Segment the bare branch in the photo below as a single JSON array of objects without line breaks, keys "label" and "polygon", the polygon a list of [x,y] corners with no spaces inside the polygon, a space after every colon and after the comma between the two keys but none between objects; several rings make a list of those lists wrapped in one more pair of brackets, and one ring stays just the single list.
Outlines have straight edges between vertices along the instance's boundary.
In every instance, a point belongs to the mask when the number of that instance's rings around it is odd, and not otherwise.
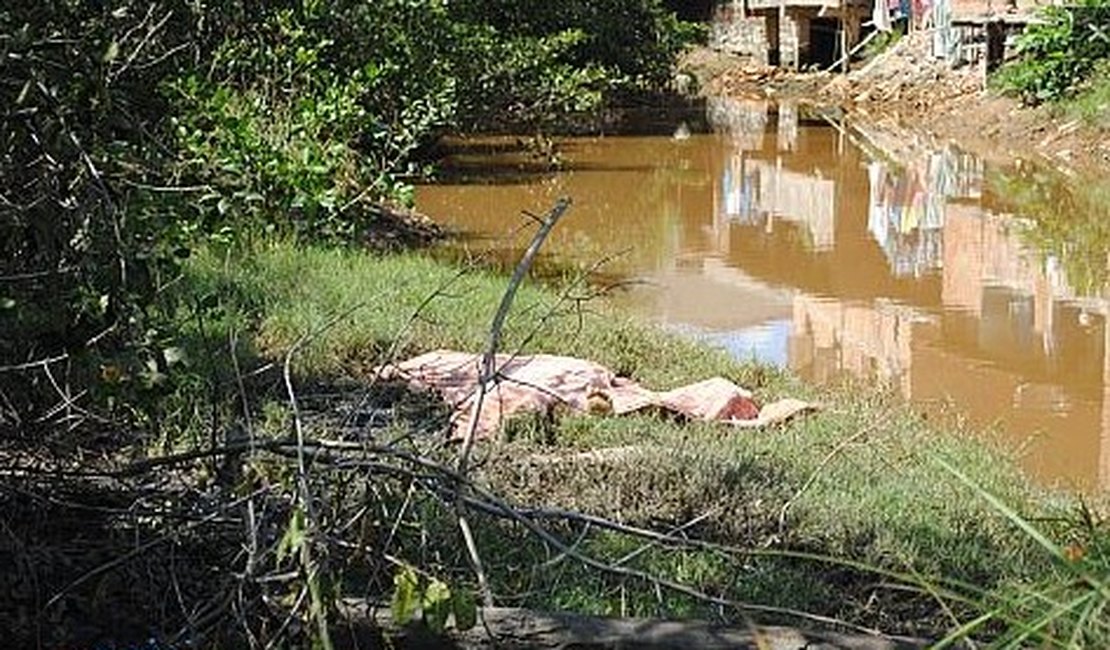
[{"label": "bare branch", "polygon": [[4,366],[0,366],[0,372],[15,372],[44,367],[57,362],[63,361],[69,358],[68,352],[62,354],[34,361],[18,364]]},{"label": "bare branch", "polygon": [[[496,357],[505,322],[517,292],[541,247],[552,230],[572,204],[569,198],[560,199],[548,214],[534,235],[531,243],[513,273],[491,325],[488,342],[483,359],[470,422],[459,452],[457,466],[458,473],[465,478],[469,468],[469,461],[485,396],[490,384],[496,376]],[[486,606],[492,606],[494,601],[487,577],[466,516],[462,500],[465,496],[465,487],[460,486],[455,505],[457,521]]]},{"label": "bare branch", "polygon": [[572,204],[569,198],[564,197],[557,202],[533,237],[532,241],[513,273],[491,325],[488,343],[485,350],[479,375],[478,393],[475,399],[469,428],[462,443],[457,464],[459,472],[465,475],[475,437],[479,415],[489,384],[497,375],[496,360],[504,325],[517,291],[547,237]]}]

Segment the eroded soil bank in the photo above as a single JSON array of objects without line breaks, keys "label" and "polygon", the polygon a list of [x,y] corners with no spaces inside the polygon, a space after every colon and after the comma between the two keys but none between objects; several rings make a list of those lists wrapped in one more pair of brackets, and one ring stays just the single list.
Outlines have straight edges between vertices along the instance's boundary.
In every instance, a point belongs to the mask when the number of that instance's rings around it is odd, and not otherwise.
[{"label": "eroded soil bank", "polygon": [[909,35],[847,75],[825,72],[798,73],[759,65],[715,51],[700,50],[687,53],[682,67],[698,79],[700,92],[708,95],[789,99],[822,107],[846,117],[857,129],[884,134],[883,140],[907,149],[938,149],[953,143],[989,162],[1038,161],[1070,174],[1103,175],[1110,173],[1110,138],[1101,130],[1057,114],[1047,107],[1032,108],[987,88],[980,65],[966,65],[954,68],[930,55],[929,33],[921,32]]}]

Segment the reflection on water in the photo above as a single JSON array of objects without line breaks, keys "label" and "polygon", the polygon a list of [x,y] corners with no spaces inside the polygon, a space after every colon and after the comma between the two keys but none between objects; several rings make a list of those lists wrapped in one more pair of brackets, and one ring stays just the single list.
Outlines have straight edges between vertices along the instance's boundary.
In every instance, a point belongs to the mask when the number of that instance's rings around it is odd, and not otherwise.
[{"label": "reflection on water", "polygon": [[[541,212],[561,194],[573,196],[575,206],[546,249],[565,261],[585,264],[623,252],[611,269],[647,281],[619,299],[660,322],[722,346],[741,359],[751,357],[786,366],[812,381],[827,381],[848,374],[885,382],[919,404],[949,403],[980,424],[997,424],[1016,448],[1027,449],[1026,466],[1036,478],[1088,488],[1110,486],[1110,365],[1107,353],[1106,301],[1088,279],[1106,277],[1106,249],[1084,249],[1082,232],[1106,230],[1049,209],[1054,205],[1077,206],[1058,197],[1034,207],[1016,188],[1014,174],[988,169],[974,157],[949,149],[892,164],[849,133],[781,104],[719,100],[710,103],[708,116],[719,132],[680,138],[626,136],[561,140],[561,166],[555,171],[513,139],[455,143],[443,182],[418,188],[416,207],[461,230],[486,237],[479,245],[497,248],[519,247],[520,210]],[[1074,260],[1082,260],[1084,286],[1074,287]]]}]

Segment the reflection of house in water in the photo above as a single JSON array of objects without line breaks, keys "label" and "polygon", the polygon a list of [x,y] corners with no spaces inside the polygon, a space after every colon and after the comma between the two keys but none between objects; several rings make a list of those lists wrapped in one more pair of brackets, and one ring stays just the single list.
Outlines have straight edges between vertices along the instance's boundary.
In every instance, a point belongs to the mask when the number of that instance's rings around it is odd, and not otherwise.
[{"label": "reflection of house in water", "polygon": [[887,300],[879,299],[871,303],[854,303],[799,294],[794,301],[793,331],[789,348],[790,367],[819,382],[828,382],[843,373],[874,380],[900,388],[903,394],[910,395],[912,357],[911,344],[914,322],[921,317],[912,309]]},{"label": "reflection of house in water", "polygon": [[[813,248],[830,248],[835,241],[836,180],[825,175],[835,175],[838,167],[834,150],[828,149],[834,138],[827,130],[799,130],[799,116],[796,108],[789,105],[778,105],[763,101],[718,101],[714,103],[713,118],[716,124],[728,123],[734,136],[736,147],[725,162],[720,181],[720,197],[717,212],[718,218],[743,225],[755,225],[771,233],[777,220],[788,220],[802,225]],[[751,129],[756,124],[775,126],[771,128]]]},{"label": "reflection of house in water", "polygon": [[1077,296],[1052,257],[1044,259],[1024,246],[1018,219],[989,210],[991,198],[983,189],[983,168],[977,160],[954,152],[939,152],[903,169],[869,161],[854,147],[843,146],[842,135],[830,128],[802,128],[789,139],[781,138],[783,114],[770,108],[746,106],[767,120],[762,138],[736,142],[736,149],[725,154],[716,203],[715,233],[719,252],[755,281],[796,291],[787,353],[791,368],[818,381],[846,373],[885,381],[916,402],[949,401],[980,424],[1001,423],[1014,443],[1030,442],[1026,464],[1037,476],[1110,486],[1110,368],[1106,301]]},{"label": "reflection of house in water", "polygon": [[982,178],[982,163],[970,155],[948,150],[931,154],[923,165],[894,171],[876,160],[868,164],[869,194],[868,229],[888,259],[894,274],[919,276],[942,268],[945,216],[948,200],[955,198],[979,198]]},{"label": "reflection of house in water", "polygon": [[[797,296],[789,348],[790,367],[805,377],[823,382],[843,373],[882,381],[918,403],[951,403],[980,424],[1000,424],[1010,432],[1010,440],[1019,446],[1028,441],[1033,451],[1026,459],[1027,468],[1043,479],[1076,479],[1087,485],[1110,486],[1110,440],[1103,441],[1110,425],[1110,402],[1106,393],[1110,370],[1106,363],[1107,328],[1105,314],[1091,314],[1069,301],[1055,301],[1053,330],[1039,333],[1034,324],[1032,297],[1000,286],[982,286],[982,311],[977,318],[965,312],[945,311],[939,318],[919,309],[878,299],[869,303],[820,298],[804,294]],[[1040,345],[1042,337],[1053,340],[1055,346],[1048,351]]]}]

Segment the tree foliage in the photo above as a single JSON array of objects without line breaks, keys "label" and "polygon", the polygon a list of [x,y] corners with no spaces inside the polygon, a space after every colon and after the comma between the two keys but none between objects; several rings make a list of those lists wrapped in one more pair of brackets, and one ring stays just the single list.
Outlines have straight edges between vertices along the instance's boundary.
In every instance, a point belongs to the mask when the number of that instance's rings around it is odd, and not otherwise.
[{"label": "tree foliage", "polygon": [[[7,2],[0,10],[0,252],[0,366],[13,366],[64,356],[85,360],[53,379],[38,369],[0,372],[0,424],[20,430],[62,391],[53,380],[111,394],[123,380],[164,364],[165,359],[151,357],[160,335],[145,312],[179,247],[175,221],[167,212],[159,186],[175,154],[159,137],[168,105],[153,89],[163,78],[178,73],[197,52],[200,42],[184,37],[196,23],[184,3],[97,2]],[[106,358],[106,349],[127,363]]]},{"label": "tree foliage", "polygon": [[[198,240],[235,245],[272,234],[332,242],[357,241],[383,200],[406,201],[409,180],[423,171],[422,148],[447,129],[519,122],[537,123],[569,111],[596,109],[615,92],[659,87],[686,32],[658,0],[557,2],[451,0],[230,0],[219,5],[182,0],[77,2],[70,0],[17,0],[0,5],[0,325],[0,424],[19,429],[33,420],[51,419],[71,386],[84,402],[110,406],[109,417],[139,415],[137,410],[116,408],[163,392],[174,359],[174,311],[157,307],[180,262]],[[58,358],[58,368],[39,362]]]},{"label": "tree foliage", "polygon": [[1081,0],[1075,4],[1064,6],[1048,6],[1041,10],[1042,22],[1030,25],[1020,38],[1017,45],[1021,59],[1000,71],[1000,80],[1003,86],[1019,94],[1026,103],[1035,104],[1064,98],[1075,93],[1105,59],[1110,58],[1110,0]]}]

